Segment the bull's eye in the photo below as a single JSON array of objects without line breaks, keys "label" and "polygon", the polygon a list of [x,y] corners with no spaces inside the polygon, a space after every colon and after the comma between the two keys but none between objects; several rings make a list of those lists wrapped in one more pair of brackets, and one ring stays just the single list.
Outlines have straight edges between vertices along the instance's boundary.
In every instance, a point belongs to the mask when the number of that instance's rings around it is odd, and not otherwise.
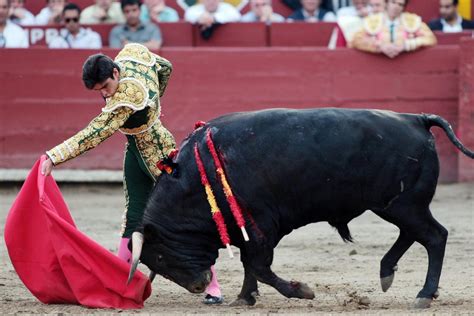
[{"label": "bull's eye", "polygon": [[158,255],[157,258],[158,261],[162,261],[163,257],[162,255]]}]

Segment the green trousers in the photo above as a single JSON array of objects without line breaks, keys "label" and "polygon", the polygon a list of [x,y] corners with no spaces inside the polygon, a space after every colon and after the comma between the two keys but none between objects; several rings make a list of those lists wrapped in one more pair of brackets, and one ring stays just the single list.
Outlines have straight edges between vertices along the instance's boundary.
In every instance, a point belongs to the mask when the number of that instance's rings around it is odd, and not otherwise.
[{"label": "green trousers", "polygon": [[126,148],[124,162],[124,172],[123,183],[126,201],[121,234],[123,238],[130,238],[132,234],[141,222],[149,195],[154,185],[155,181],[154,177],[152,176],[141,157],[133,137],[127,137],[128,141]]}]

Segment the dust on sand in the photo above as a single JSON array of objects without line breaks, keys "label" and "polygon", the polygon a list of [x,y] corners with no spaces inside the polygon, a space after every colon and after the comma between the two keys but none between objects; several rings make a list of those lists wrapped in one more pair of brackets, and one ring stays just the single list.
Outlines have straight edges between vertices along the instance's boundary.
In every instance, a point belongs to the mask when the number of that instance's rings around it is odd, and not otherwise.
[{"label": "dust on sand", "polygon": [[[3,229],[8,211],[20,187],[2,185],[0,189],[0,232],[2,236],[0,244],[0,314],[27,313],[41,314],[80,313],[96,314],[118,312],[132,313],[189,314],[275,314],[335,313],[348,314],[397,314],[401,313],[444,314],[474,314],[474,204],[474,183],[439,186],[431,208],[435,218],[448,229],[449,234],[440,286],[440,295],[429,310],[412,310],[411,306],[425,279],[428,259],[425,249],[416,242],[400,260],[392,287],[385,294],[381,291],[379,277],[379,262],[398,237],[398,229],[368,211],[348,225],[356,242],[346,244],[342,242],[336,231],[326,223],[312,224],[297,230],[283,239],[275,251],[273,271],[283,278],[298,280],[306,283],[314,290],[316,297],[312,300],[287,299],[267,285],[259,284],[260,295],[254,307],[229,307],[229,303],[234,300],[240,291],[243,278],[243,269],[238,258],[238,249],[234,248],[237,258],[229,259],[224,249],[221,253],[216,266],[225,301],[221,306],[207,306],[201,303],[203,296],[189,293],[184,289],[159,276],[154,281],[152,294],[142,310],[128,311],[91,309],[73,305],[45,305],[36,300],[24,286],[14,271],[5,248]],[[90,186],[62,185],[61,190],[79,229],[111,251],[116,252],[123,209],[123,194],[120,186]],[[142,266],[141,270],[147,273],[146,267]]]}]

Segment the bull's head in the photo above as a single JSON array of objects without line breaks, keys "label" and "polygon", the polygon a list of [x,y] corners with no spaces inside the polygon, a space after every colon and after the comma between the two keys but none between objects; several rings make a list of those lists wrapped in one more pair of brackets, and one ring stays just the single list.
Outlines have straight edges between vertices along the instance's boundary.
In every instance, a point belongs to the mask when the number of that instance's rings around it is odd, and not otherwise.
[{"label": "bull's head", "polygon": [[130,270],[129,283],[132,278],[140,261],[145,264],[152,272],[157,273],[185,288],[192,293],[202,293],[210,282],[212,275],[210,270],[211,260],[208,251],[204,256],[193,256],[194,251],[189,254],[193,257],[186,257],[190,255],[184,255],[191,249],[173,249],[165,244],[157,236],[156,232],[151,232],[152,227],[146,226],[144,234],[136,231],[132,236],[132,265]]}]

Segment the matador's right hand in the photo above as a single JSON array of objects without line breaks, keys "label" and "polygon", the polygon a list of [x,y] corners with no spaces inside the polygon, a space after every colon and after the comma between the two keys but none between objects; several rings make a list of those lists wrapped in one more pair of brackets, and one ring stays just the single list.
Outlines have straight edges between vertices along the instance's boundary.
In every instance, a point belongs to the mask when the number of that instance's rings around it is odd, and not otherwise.
[{"label": "matador's right hand", "polygon": [[50,158],[49,158],[45,160],[44,160],[41,167],[41,174],[45,176],[49,176],[51,173],[54,166]]}]

